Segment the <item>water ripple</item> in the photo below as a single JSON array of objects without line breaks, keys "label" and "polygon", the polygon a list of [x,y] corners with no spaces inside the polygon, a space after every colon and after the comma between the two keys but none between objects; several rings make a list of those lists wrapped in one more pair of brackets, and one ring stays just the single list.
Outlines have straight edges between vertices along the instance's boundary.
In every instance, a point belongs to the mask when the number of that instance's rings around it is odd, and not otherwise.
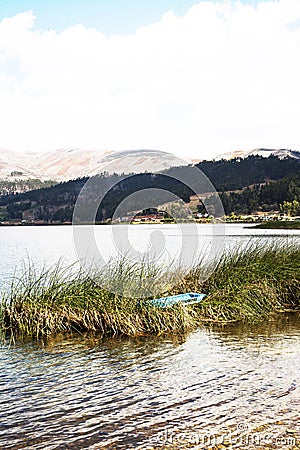
[{"label": "water ripple", "polygon": [[200,330],[179,341],[168,337],[152,338],[99,340],[85,337],[51,341],[47,345],[19,344],[14,347],[3,345],[0,350],[0,448],[7,449],[110,449],[150,448],[153,443],[159,444],[162,434],[171,430],[176,435],[181,430],[204,433],[236,429],[242,420],[250,427],[265,425],[275,432],[283,432],[288,428],[297,429],[299,420],[295,411],[299,411],[300,322],[299,317],[295,323],[273,324],[270,329],[228,327],[223,330]]}]

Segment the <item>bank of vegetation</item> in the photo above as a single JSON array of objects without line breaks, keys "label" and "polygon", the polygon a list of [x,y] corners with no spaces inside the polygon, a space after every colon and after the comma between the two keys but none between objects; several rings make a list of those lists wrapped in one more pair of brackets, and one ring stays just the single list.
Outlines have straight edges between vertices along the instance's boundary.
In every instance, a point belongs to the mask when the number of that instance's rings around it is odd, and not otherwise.
[{"label": "bank of vegetation", "polygon": [[[3,335],[11,338],[24,337],[42,338],[64,332],[84,332],[99,333],[104,336],[126,335],[131,336],[170,333],[185,333],[207,323],[225,324],[236,321],[257,321],[272,320],[280,313],[299,309],[300,291],[300,248],[295,244],[288,246],[270,246],[266,248],[250,247],[242,252],[235,252],[222,258],[209,278],[202,282],[201,278],[204,272],[204,267],[198,266],[177,282],[175,286],[163,294],[170,295],[189,291],[206,293],[207,297],[201,303],[194,305],[178,305],[164,309],[153,306],[143,295],[150,285],[157,287],[157,296],[161,296],[160,283],[165,277],[161,269],[120,263],[116,266],[109,268],[109,274],[103,271],[96,276],[90,277],[84,273],[73,275],[69,272],[58,269],[36,273],[31,267],[19,280],[15,280],[10,291],[3,296],[0,308],[0,328]],[[103,287],[103,280],[110,283],[110,291]],[[136,294],[141,293],[140,298],[131,298],[132,293]],[[123,295],[110,293],[117,288]]]},{"label": "bank of vegetation", "polygon": [[290,221],[292,220],[287,221],[281,220],[283,221],[279,221],[275,220],[277,221],[267,221],[256,225],[255,228],[262,229],[280,229],[295,230],[299,230],[300,228],[300,221],[296,220]]}]

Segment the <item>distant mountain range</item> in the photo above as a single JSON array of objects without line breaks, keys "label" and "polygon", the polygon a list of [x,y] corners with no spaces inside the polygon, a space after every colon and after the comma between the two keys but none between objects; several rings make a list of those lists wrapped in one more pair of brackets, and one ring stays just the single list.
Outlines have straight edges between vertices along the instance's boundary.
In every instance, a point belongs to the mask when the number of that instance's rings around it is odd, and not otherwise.
[{"label": "distant mountain range", "polygon": [[277,156],[279,159],[283,159],[287,157],[298,159],[300,159],[300,151],[298,151],[287,149],[273,149],[259,148],[252,150],[248,151],[244,151],[240,150],[240,151],[229,152],[218,156],[215,160],[219,160],[223,159],[228,160],[236,158],[246,158],[249,156],[257,156],[268,157],[271,155]]},{"label": "distant mountain range", "polygon": [[95,175],[104,171],[111,173],[141,173],[146,171],[155,172],[167,169],[174,166],[183,165],[183,161],[167,153],[154,150],[126,150],[121,152],[105,151],[87,151],[74,148],[66,148],[44,153],[18,153],[0,149],[0,179],[10,180],[17,179],[22,180],[31,179],[65,181],[82,177]]},{"label": "distant mountain range", "polygon": [[[66,148],[44,153],[39,153],[29,152],[19,153],[0,149],[0,180],[6,180],[8,183],[16,180],[39,180],[43,182],[46,180],[52,180],[57,182],[69,180],[87,176],[92,176],[105,171],[109,173],[132,173],[155,172],[165,170],[171,167],[179,166],[190,163],[197,163],[201,160],[182,160],[173,156],[168,153],[155,150],[126,150],[121,152],[105,151],[88,151],[75,148]],[[238,151],[226,153],[219,156],[214,160],[218,161],[222,159],[229,160],[236,158],[246,158],[253,155],[257,156],[268,157],[272,154],[282,159],[286,157],[300,159],[300,151],[284,149],[270,149],[260,148],[249,151]]]}]

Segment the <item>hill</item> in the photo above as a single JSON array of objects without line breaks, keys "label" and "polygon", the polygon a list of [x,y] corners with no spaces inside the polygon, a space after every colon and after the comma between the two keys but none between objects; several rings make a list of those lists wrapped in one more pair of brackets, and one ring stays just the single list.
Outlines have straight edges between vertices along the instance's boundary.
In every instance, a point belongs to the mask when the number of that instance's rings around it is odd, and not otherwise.
[{"label": "hill", "polygon": [[[65,148],[45,153],[23,152],[12,152],[0,148],[0,195],[11,193],[20,193],[49,186],[59,182],[96,175],[104,171],[110,174],[114,173],[121,174],[165,171],[169,168],[194,162],[190,160],[184,161],[167,153],[154,150],[127,150],[120,152],[114,152],[106,150],[83,150],[76,148]],[[215,159],[213,163],[209,161],[201,161],[198,165],[218,186],[222,190],[235,188],[227,182],[232,179],[232,171],[236,171],[231,162],[238,164],[242,172],[249,174],[247,183],[254,182],[262,182],[267,174],[273,179],[278,179],[282,174],[274,175],[280,166],[272,168],[268,157],[272,155],[282,159],[300,159],[300,152],[289,150],[256,149],[249,152],[242,151],[225,154]],[[258,173],[256,179],[253,168],[252,174],[244,159],[252,156],[265,158],[265,174]],[[218,169],[222,178],[222,181],[217,178]],[[237,185],[236,174],[234,174],[235,180],[233,184]],[[240,186],[244,183],[241,176]],[[230,164],[225,163],[230,160]]]},{"label": "hill", "polygon": [[[119,215],[125,215],[130,211],[142,209],[145,202],[156,207],[161,202],[165,203],[174,199],[174,194],[179,196],[187,203],[193,192],[180,182],[171,179],[164,175],[154,175],[149,173],[133,174],[128,179],[123,175],[115,174],[108,176],[104,174],[91,178],[93,182],[86,192],[86,210],[88,215],[89,208],[103,192],[109,192],[104,197],[96,217],[97,221],[102,221],[113,216],[116,209],[125,199],[129,198],[124,206],[119,209]],[[75,203],[82,188],[89,179],[84,177],[73,181],[60,183],[55,186],[12,196],[7,195],[0,198],[0,217],[4,220],[18,220],[25,219],[29,221],[71,221]],[[164,191],[158,198],[152,191],[146,191],[142,198],[130,198],[130,195],[142,190],[154,188]],[[85,215],[80,219],[85,222]],[[173,191],[173,195],[168,192]]]},{"label": "hill", "polygon": [[[252,187],[249,187],[238,192],[233,192],[221,193],[220,197],[224,207],[226,214],[234,213],[237,214],[250,214],[254,212],[265,211],[277,211],[281,210],[286,213],[292,213],[296,215],[300,215],[300,173],[298,170],[298,173],[274,182],[267,183],[263,185],[256,185]],[[293,204],[294,201],[294,211],[289,211],[289,204]]]},{"label": "hill", "polygon": [[282,159],[277,156],[271,154],[268,158],[258,155],[251,155],[245,158],[237,158],[226,160],[225,159],[210,161],[203,161],[197,164],[197,167],[205,173],[215,186],[217,191],[221,192],[241,189],[255,184],[259,184],[280,179],[295,173],[300,169],[300,159],[296,159],[288,157]]},{"label": "hill", "polygon": [[[272,154],[268,159],[260,156],[250,156],[244,159],[238,158],[233,160],[203,161],[197,165],[208,177],[220,193],[225,208],[225,212],[229,213],[233,211],[245,213],[249,213],[260,208],[277,209],[282,202],[298,198],[300,160],[289,158],[280,159]],[[163,175],[145,173],[134,175],[128,178],[118,174],[109,175],[105,174],[95,177],[97,193],[110,190],[105,197],[97,214],[97,221],[105,220],[113,216],[116,209],[125,198],[129,199],[124,207],[117,213],[126,215],[128,211],[132,211],[144,208],[143,201],[154,207],[174,199],[174,194],[180,196],[186,203],[194,192],[186,186],[174,179],[185,173],[185,180],[189,175],[190,167],[174,167],[165,171]],[[85,177],[66,182],[62,182],[54,186],[16,195],[7,195],[0,197],[0,216],[2,220],[54,221],[71,221],[74,206],[80,191],[89,178]],[[148,188],[158,188],[164,191],[163,197],[158,197],[150,190],[141,201],[129,195]],[[87,205],[96,197],[93,191],[87,193]],[[198,178],[198,193],[207,194]]]},{"label": "hill", "polygon": [[182,161],[175,157],[165,152],[154,150],[138,149],[140,150],[127,150],[119,152],[95,150],[93,151],[74,148],[66,148],[44,153],[18,153],[0,149],[0,180],[8,181],[12,179],[17,180],[28,180],[35,179],[44,180],[65,181],[82,177],[95,175],[100,173],[105,170],[110,173],[136,173],[148,171],[153,172],[165,170],[173,166],[182,165]]}]

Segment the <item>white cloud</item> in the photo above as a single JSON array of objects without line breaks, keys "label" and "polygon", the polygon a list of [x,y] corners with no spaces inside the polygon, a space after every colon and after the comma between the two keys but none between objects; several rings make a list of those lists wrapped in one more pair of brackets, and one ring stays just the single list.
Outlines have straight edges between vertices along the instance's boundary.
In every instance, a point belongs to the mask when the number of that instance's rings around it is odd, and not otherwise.
[{"label": "white cloud", "polygon": [[155,148],[193,157],[208,157],[236,149],[251,149],[259,146],[299,148],[300,87],[300,17],[299,0],[278,0],[259,3],[256,7],[235,2],[202,2],[192,7],[185,16],[180,17],[171,12],[166,13],[158,23],[139,28],[134,35],[107,37],[100,32],[77,25],[62,32],[33,30],[35,18],[33,12],[25,12],[4,20],[0,24],[0,146],[14,150],[47,150],[72,145],[83,148],[115,149],[136,148]]}]

